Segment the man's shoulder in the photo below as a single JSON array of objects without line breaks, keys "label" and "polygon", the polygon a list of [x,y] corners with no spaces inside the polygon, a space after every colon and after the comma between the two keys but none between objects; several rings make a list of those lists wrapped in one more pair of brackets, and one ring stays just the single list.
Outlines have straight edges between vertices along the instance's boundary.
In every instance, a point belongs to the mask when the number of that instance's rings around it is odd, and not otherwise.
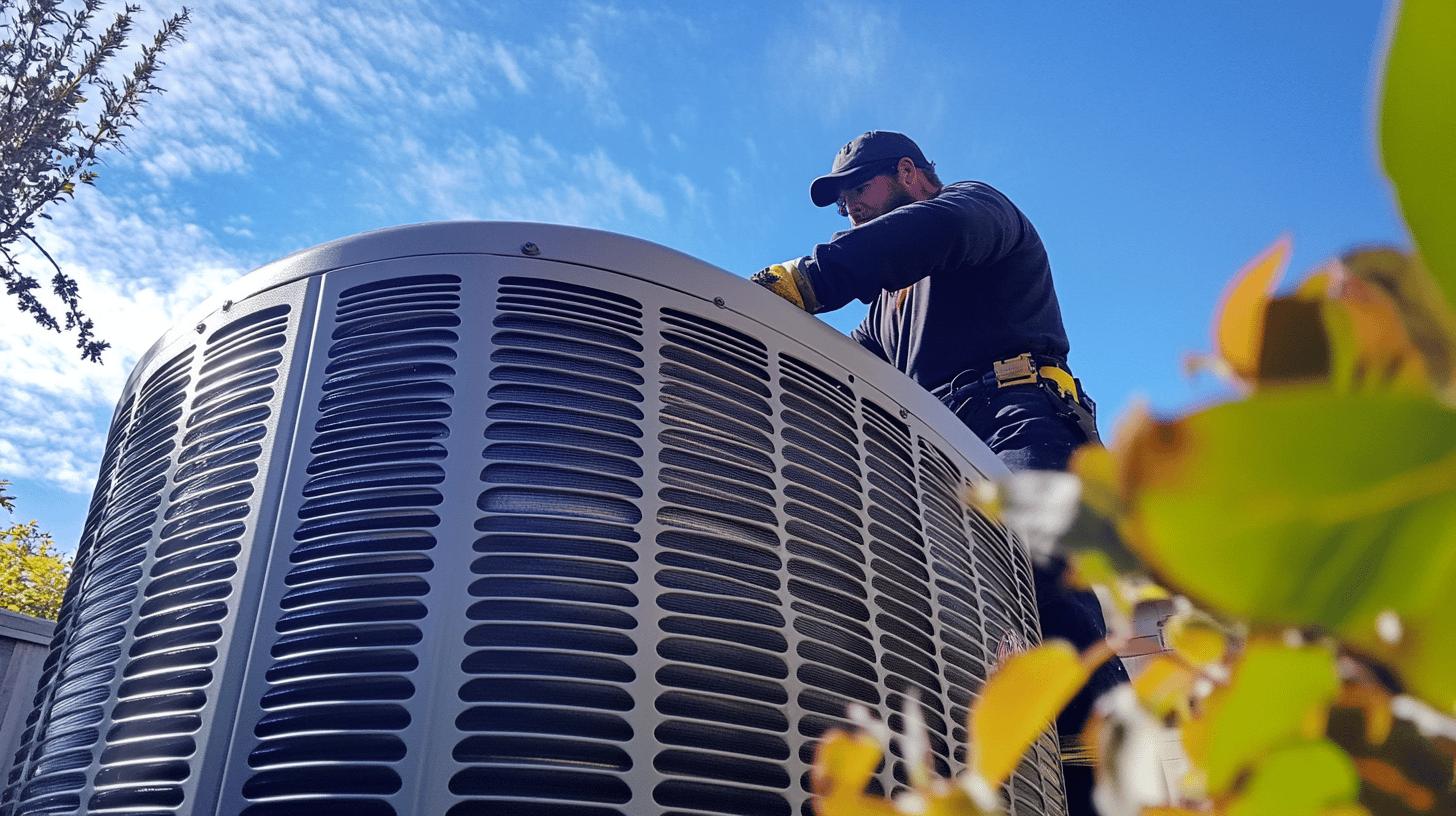
[{"label": "man's shoulder", "polygon": [[945,184],[942,188],[941,193],[972,195],[984,197],[989,196],[1009,201],[1008,197],[1000,190],[987,182],[978,180],[962,180]]}]

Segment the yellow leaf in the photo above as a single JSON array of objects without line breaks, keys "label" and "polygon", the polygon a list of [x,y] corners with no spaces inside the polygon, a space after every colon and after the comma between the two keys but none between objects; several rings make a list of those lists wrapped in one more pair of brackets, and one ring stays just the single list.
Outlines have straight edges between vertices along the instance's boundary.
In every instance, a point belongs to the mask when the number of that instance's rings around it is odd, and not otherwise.
[{"label": "yellow leaf", "polygon": [[1095,511],[1110,518],[1115,518],[1122,508],[1122,492],[1118,477],[1119,467],[1113,453],[1100,445],[1084,445],[1074,452],[1068,470],[1082,479],[1082,498],[1084,503]]},{"label": "yellow leaf", "polygon": [[1132,681],[1133,688],[1142,704],[1157,717],[1165,719],[1176,714],[1180,720],[1186,720],[1190,715],[1190,701],[1198,675],[1188,665],[1177,659],[1166,655],[1158,655],[1153,658]]},{"label": "yellow leaf", "polygon": [[1224,294],[1215,323],[1215,341],[1217,352],[1237,376],[1252,380],[1257,369],[1264,342],[1265,319],[1268,300],[1288,260],[1292,244],[1288,236],[1281,236],[1276,242],[1239,271]]},{"label": "yellow leaf", "polygon": [[1331,351],[1331,380],[1338,390],[1347,392],[1371,388],[1393,388],[1427,392],[1431,386],[1425,359],[1407,331],[1400,311],[1391,295],[1374,283],[1350,275],[1342,264],[1335,262],[1312,276],[1309,283],[1313,288],[1323,284],[1323,317]]},{"label": "yellow leaf", "polygon": [[836,730],[826,734],[817,749],[811,776],[812,788],[816,794],[832,796],[837,793],[862,793],[874,775],[882,757],[882,750],[878,740],[867,734],[853,734]]},{"label": "yellow leaf", "polygon": [[1437,389],[1444,392],[1448,403],[1456,401],[1456,312],[1446,305],[1436,282],[1419,257],[1390,247],[1367,247],[1348,252],[1340,258],[1340,263],[1348,275],[1377,287],[1392,299],[1404,330],[1424,360],[1425,366]]},{"label": "yellow leaf", "polygon": [[1085,657],[1065,641],[1049,641],[1036,648],[1010,656],[989,679],[969,715],[970,747],[970,770],[993,788],[1002,784],[1015,768],[1028,747],[1039,737],[1059,712],[1085,683],[1090,674],[1107,656],[1101,652]]},{"label": "yellow leaf", "polygon": [[1221,628],[1211,617],[1196,610],[1188,610],[1171,616],[1164,625],[1163,635],[1165,644],[1189,663],[1198,667],[1221,663],[1227,650],[1227,640]]},{"label": "yellow leaf", "polygon": [[882,749],[878,739],[868,734],[834,730],[825,735],[818,747],[811,773],[811,787],[815,796],[814,813],[818,816],[898,816],[897,811],[889,801],[866,795],[864,791],[879,765],[882,757]]}]

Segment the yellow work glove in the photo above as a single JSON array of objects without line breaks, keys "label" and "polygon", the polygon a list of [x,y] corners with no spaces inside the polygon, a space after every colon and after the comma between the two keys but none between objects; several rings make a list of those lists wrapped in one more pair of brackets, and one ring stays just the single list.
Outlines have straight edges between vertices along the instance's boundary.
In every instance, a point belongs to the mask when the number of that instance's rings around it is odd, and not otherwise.
[{"label": "yellow work glove", "polygon": [[806,312],[815,313],[819,305],[807,275],[803,274],[799,268],[799,259],[792,259],[767,267],[751,276],[750,280],[768,289]]}]

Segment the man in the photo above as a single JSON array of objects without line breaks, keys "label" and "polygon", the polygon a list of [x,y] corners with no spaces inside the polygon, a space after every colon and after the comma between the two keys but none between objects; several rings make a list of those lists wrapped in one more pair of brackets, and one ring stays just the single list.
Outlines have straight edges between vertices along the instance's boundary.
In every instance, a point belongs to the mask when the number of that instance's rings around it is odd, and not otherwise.
[{"label": "man", "polygon": [[[1064,469],[1075,447],[1096,439],[1095,408],[1065,364],[1069,349],[1045,249],[1031,222],[1007,197],[985,183],[970,181],[943,184],[917,144],[901,133],[870,130],[840,149],[829,173],[814,180],[809,191],[816,207],[835,203],[852,224],[804,257],[761,270],[752,279],[811,313],[833,311],[856,299],[871,304],[867,318],[850,335],[875,355],[891,363],[946,403],[1012,469]],[[1096,598],[1061,586],[1059,564],[1036,567],[1036,590],[1044,635],[1069,640],[1081,649],[1106,636]],[[1097,695],[1128,678],[1120,662],[1113,659],[1058,718],[1059,731],[1066,738],[1080,733]],[[1091,814],[1091,772],[1084,766],[1064,766],[1071,814]]]}]

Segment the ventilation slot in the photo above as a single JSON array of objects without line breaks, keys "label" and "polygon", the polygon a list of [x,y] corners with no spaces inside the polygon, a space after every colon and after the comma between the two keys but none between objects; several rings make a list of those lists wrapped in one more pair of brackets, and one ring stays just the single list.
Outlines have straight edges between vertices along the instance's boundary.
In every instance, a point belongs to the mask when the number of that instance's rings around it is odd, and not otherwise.
[{"label": "ventilation slot", "polygon": [[[869,400],[862,401],[869,500],[870,569],[882,669],[885,673],[890,728],[903,734],[903,710],[918,697],[938,774],[948,774],[950,753],[941,666],[937,652],[938,634],[932,615],[929,569],[914,478],[915,462],[908,427]],[[893,770],[897,791],[909,780],[896,743]]]},{"label": "ventilation slot", "polygon": [[958,493],[964,477],[942,451],[921,438],[919,442],[920,463],[919,482],[925,532],[930,551],[943,659],[955,762],[965,763],[966,725],[970,705],[986,681],[990,660],[982,642],[983,618],[971,554],[964,535],[966,510],[963,498]]},{"label": "ventilation slot", "polygon": [[41,688],[49,688],[49,699],[42,700],[30,740],[35,760],[26,767],[15,803],[17,815],[81,811],[80,793],[90,769],[120,656],[120,647],[142,577],[142,564],[153,535],[167,472],[172,464],[189,378],[192,349],[188,349],[157,369],[137,393],[134,413],[121,445],[110,452],[115,459],[114,493],[103,500],[102,485],[98,484],[97,500],[82,538],[56,637],[67,645],[49,661]]},{"label": "ventilation slot", "polygon": [[[883,702],[874,639],[871,632],[866,544],[862,530],[864,482],[859,454],[862,438],[856,421],[854,394],[847,384],[796,358],[780,356],[780,402],[784,460],[790,464],[784,469],[788,588],[792,600],[799,664],[796,677],[804,686],[797,700],[804,713],[796,727],[808,740],[800,744],[800,761],[810,764],[820,736],[831,728],[853,728],[845,716],[846,705],[857,703],[877,709]],[[799,781],[807,793],[809,779]]]},{"label": "ventilation slot", "polygon": [[247,760],[252,773],[243,786],[247,816],[306,816],[323,808],[365,814],[394,814],[387,799],[403,785],[394,766],[403,760],[408,747],[398,734],[411,722],[404,705],[416,692],[410,673],[419,663],[411,648],[421,641],[434,537],[446,449],[461,283],[454,275],[420,275],[372,282],[343,290],[337,301],[296,525],[267,677],[270,688],[258,703],[263,713],[253,731],[258,740]]},{"label": "ventilation slot", "polygon": [[221,638],[242,540],[267,421],[286,338],[288,306],[266,308],[228,324],[208,337],[173,484],[144,594],[143,612],[137,622],[101,762],[109,770],[97,775],[88,813],[105,813],[181,807],[196,745],[188,729],[205,712],[217,642]]},{"label": "ventilation slot", "polygon": [[[133,416],[134,395],[128,395],[114,417],[109,430],[108,441],[100,463],[97,483],[86,517],[71,580],[66,589],[48,654],[43,663],[37,691],[32,701],[33,708],[27,719],[7,778],[0,781],[0,813],[9,816],[19,792],[19,783],[25,776],[25,768],[31,757],[41,711],[51,696],[51,686],[66,643],[75,624],[76,592],[85,581],[84,576],[95,546],[95,535],[112,499],[113,481]],[[111,647],[96,652],[72,664],[82,671],[115,662],[120,648]],[[63,745],[63,749],[94,742],[85,732],[73,735],[70,741],[53,745]]]},{"label": "ventilation slot", "polygon": [[506,277],[499,288],[490,374],[491,386],[483,460],[473,575],[464,671],[474,677],[459,690],[466,707],[455,724],[466,735],[454,747],[453,758],[467,767],[451,777],[450,791],[465,798],[450,814],[501,813],[548,816],[619,816],[632,793],[621,777],[634,766],[625,744],[634,736],[625,714],[635,706],[628,689],[637,676],[626,660],[636,653],[637,553],[642,452],[638,424],[642,418],[641,306],[627,298],[582,286],[540,279]]},{"label": "ventilation slot", "polygon": [[653,789],[653,801],[675,813],[786,814],[791,810],[785,794],[792,783],[782,764],[789,755],[786,682],[789,674],[784,612],[780,595],[782,566],[772,462],[774,424],[770,398],[767,350],[759,341],[723,325],[676,310],[662,310],[660,499],[656,594],[664,635],[656,650],[663,663],[655,676],[663,690],[655,701],[656,711],[665,718],[656,731],[665,747],[654,756],[654,768],[668,779]]}]

